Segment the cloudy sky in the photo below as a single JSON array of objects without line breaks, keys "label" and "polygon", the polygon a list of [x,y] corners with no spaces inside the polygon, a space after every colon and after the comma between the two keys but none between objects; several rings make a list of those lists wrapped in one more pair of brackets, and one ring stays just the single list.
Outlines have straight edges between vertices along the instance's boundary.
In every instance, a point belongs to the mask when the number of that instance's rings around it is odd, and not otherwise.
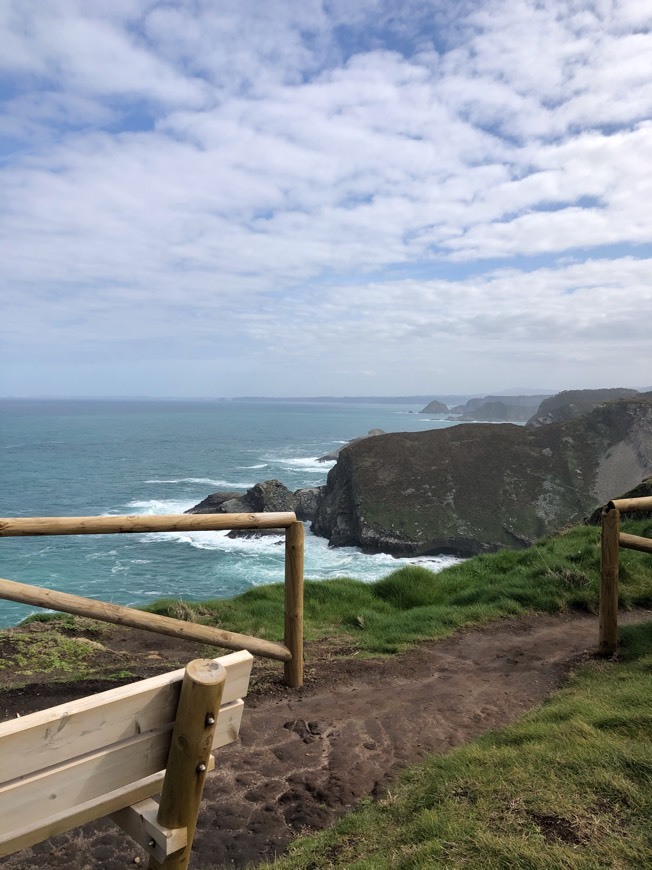
[{"label": "cloudy sky", "polygon": [[184,396],[471,393],[521,387],[549,388],[652,385],[652,4],[647,0],[219,0],[0,0],[0,395],[121,395]]}]

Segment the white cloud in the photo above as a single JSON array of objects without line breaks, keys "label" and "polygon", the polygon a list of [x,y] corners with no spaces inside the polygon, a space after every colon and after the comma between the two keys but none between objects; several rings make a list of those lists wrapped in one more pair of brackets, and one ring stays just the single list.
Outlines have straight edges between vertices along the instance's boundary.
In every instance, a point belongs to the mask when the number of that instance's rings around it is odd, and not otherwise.
[{"label": "white cloud", "polygon": [[272,361],[323,381],[319,391],[337,391],[326,381],[334,355],[344,363],[343,390],[350,392],[358,370],[360,391],[370,392],[373,371],[379,391],[414,392],[444,360],[455,360],[454,377],[469,389],[480,354],[496,388],[509,375],[511,358],[540,385],[572,358],[588,378],[610,377],[607,366],[591,372],[588,361],[630,341],[631,382],[652,379],[642,326],[650,312],[650,245],[652,241],[652,17],[647,3],[490,1],[460,5],[457,18],[437,3],[409,3],[401,16],[390,3],[163,3],[141,0],[92,3],[59,0],[38,9],[32,2],[4,3],[0,12],[0,40],[8,93],[0,123],[0,248],[6,353],[19,349],[31,359],[95,359],[109,371],[112,352],[139,359],[213,360],[224,368],[240,352],[259,362],[261,379]]}]

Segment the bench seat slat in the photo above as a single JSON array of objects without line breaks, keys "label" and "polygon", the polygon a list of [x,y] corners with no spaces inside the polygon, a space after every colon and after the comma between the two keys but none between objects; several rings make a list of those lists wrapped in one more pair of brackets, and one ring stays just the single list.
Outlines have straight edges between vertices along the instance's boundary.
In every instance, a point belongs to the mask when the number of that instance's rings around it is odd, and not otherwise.
[{"label": "bench seat slat", "polygon": [[77,806],[73,810],[53,814],[27,824],[25,822],[19,827],[0,833],[0,856],[4,856],[31,846],[57,834],[65,832],[85,823],[109,814],[160,792],[164,778],[164,770],[145,779]]},{"label": "bench seat slat", "polygon": [[[0,855],[8,854],[157,794],[163,784],[184,668],[177,671],[114,689],[0,724]],[[212,743],[213,750],[236,740],[239,730],[253,657],[245,650],[216,659],[227,670],[226,683]]]},{"label": "bench seat slat", "polygon": [[[160,729],[155,729],[97,751],[12,781],[0,788],[0,832],[4,832],[45,816],[73,810],[77,806],[94,800],[104,793],[118,790],[165,769],[172,735],[172,724]],[[238,732],[244,705],[243,701],[235,701],[220,708],[213,747],[218,748],[234,740]]]},{"label": "bench seat slat", "polygon": [[[22,776],[81,755],[174,721],[184,669],[175,671],[113,689],[0,724],[0,783]],[[218,658],[228,672],[222,703],[227,703],[246,695],[252,658],[248,652],[240,651]]]}]

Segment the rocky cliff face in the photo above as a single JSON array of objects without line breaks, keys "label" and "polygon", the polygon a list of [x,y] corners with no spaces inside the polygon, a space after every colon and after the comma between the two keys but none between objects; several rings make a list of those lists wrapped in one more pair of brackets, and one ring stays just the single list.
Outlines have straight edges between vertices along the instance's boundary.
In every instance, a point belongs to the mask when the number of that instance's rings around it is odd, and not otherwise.
[{"label": "rocky cliff face", "polygon": [[473,398],[467,401],[465,405],[455,407],[450,410],[453,416],[448,419],[456,419],[461,422],[527,422],[539,407],[544,396],[538,395],[523,395],[519,396],[487,396],[483,398]]},{"label": "rocky cliff face", "polygon": [[433,400],[427,404],[419,413],[439,414],[443,414],[448,412],[448,406],[438,400]]},{"label": "rocky cliff face", "polygon": [[625,388],[614,388],[610,389],[576,390],[563,391],[542,401],[536,412],[527,422],[528,427],[536,427],[555,422],[567,422],[578,418],[588,413],[598,406],[610,401],[633,398],[639,395],[636,390]]},{"label": "rocky cliff face", "polygon": [[652,474],[652,402],[633,399],[604,404],[580,419],[531,429],[508,424],[500,425],[472,424],[422,432],[389,434],[367,439],[344,449],[329,475],[325,494],[320,500],[313,523],[315,533],[328,537],[333,545],[357,545],[370,552],[382,551],[397,554],[455,553],[468,556],[505,547],[523,547],[573,521],[580,520],[596,506]]}]

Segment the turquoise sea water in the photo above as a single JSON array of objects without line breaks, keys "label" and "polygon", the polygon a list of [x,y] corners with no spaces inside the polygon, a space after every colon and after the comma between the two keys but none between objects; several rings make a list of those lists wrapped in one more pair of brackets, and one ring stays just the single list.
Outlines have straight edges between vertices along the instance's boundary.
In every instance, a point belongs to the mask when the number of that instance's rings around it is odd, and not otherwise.
[{"label": "turquoise sea water", "polygon": [[[0,517],[24,516],[181,513],[217,489],[245,489],[263,479],[278,478],[290,489],[324,483],[331,464],[317,463],[317,458],[374,427],[390,431],[417,431],[451,425],[416,413],[419,406],[235,402],[221,401],[74,401],[0,400]],[[133,606],[170,595],[190,599],[230,597],[251,587],[283,580],[283,548],[279,537],[231,540],[220,532],[27,538],[0,538],[0,577]],[[315,579],[346,575],[370,582],[407,562],[421,562],[436,570],[454,560],[446,556],[401,561],[385,555],[366,556],[354,548],[328,548],[326,540],[307,534],[305,577]],[[0,625],[15,624],[33,610],[0,599]]]}]

